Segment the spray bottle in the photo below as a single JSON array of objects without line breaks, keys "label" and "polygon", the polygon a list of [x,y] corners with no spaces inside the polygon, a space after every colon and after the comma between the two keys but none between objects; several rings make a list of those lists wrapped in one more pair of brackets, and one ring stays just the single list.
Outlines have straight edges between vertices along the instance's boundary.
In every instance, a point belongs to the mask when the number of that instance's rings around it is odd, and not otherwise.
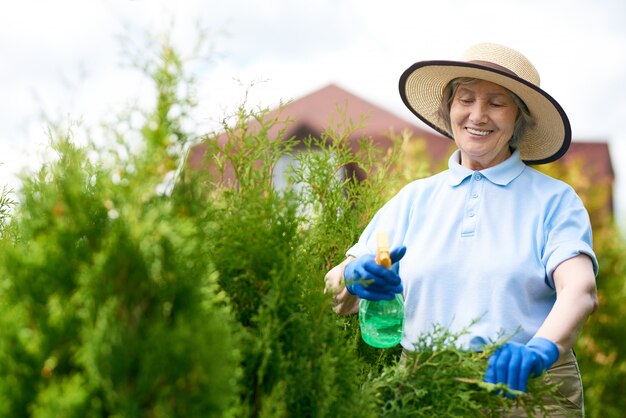
[{"label": "spray bottle", "polygon": [[[400,343],[402,337],[404,314],[404,302],[401,294],[396,294],[394,300],[387,300],[373,301],[362,299],[359,305],[359,319],[362,338],[368,344],[377,348],[387,348],[392,347]],[[386,232],[377,232],[377,251],[375,260],[378,264],[391,269],[391,262],[388,238]]]}]

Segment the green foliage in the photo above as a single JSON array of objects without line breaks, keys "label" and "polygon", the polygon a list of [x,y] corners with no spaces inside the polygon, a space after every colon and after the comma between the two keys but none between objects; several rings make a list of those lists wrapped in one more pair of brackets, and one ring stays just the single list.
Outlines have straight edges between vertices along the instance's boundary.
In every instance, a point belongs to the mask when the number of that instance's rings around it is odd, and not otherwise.
[{"label": "green foliage", "polygon": [[[357,149],[353,150],[350,141],[366,123],[365,118],[357,122],[347,119],[343,109],[338,108],[336,112],[340,121],[323,133],[320,138],[307,138],[304,142],[304,152],[295,155],[296,163],[292,175],[292,181],[300,185],[301,205],[306,208],[306,214],[309,222],[307,226],[307,245],[302,247],[305,256],[313,260],[324,260],[323,264],[315,266],[322,271],[327,271],[344,259],[344,251],[357,240],[360,233],[378,210],[392,194],[391,186],[397,182],[390,168],[400,159],[400,139],[392,138],[394,146],[387,151],[377,148],[370,138],[360,138]],[[368,173],[364,181],[359,181],[356,176],[358,172]]]},{"label": "green foliage", "polygon": [[[299,189],[299,204],[304,216],[300,228],[303,241],[294,254],[303,261],[308,276],[321,278],[328,270],[345,259],[345,250],[358,240],[359,235],[377,211],[398,189],[405,179],[397,174],[408,172],[397,169],[403,162],[402,158],[408,155],[403,153],[411,142],[411,138],[391,136],[392,147],[387,150],[379,149],[370,138],[357,136],[368,121],[364,116],[358,122],[348,119],[343,108],[337,106],[331,126],[318,138],[306,138],[294,154],[295,163],[291,173],[291,180]],[[336,318],[350,344],[355,344],[355,356],[364,361],[360,370],[360,376],[364,377],[374,368],[379,370],[385,365],[396,361],[400,353],[399,347],[388,349],[374,349],[361,340],[357,316]],[[368,174],[363,180],[357,180],[358,172]]]},{"label": "green foliage", "polygon": [[[154,78],[158,97],[155,114],[147,113],[143,130],[144,147],[135,155],[98,162],[88,157],[98,151],[94,144],[82,149],[73,145],[73,131],[51,137],[58,157],[23,182],[18,206],[0,243],[0,416],[15,417],[111,417],[227,416],[237,403],[239,363],[237,325],[232,319],[225,295],[218,285],[216,271],[207,254],[211,249],[202,233],[204,219],[196,218],[182,192],[167,196],[162,189],[180,159],[172,152],[184,139],[176,120],[169,120],[173,103],[182,103],[166,85],[173,81]],[[169,69],[172,55],[163,54],[159,65]]]},{"label": "green foliage", "polygon": [[11,196],[13,191],[5,186],[4,186],[0,192],[0,235],[4,232],[7,222],[10,218],[12,209],[16,203]]},{"label": "green foliage", "polygon": [[506,386],[502,384],[496,385],[483,382],[483,378],[489,357],[497,346],[488,347],[481,352],[463,350],[456,345],[456,341],[465,331],[454,334],[439,326],[435,326],[431,333],[420,336],[413,352],[406,352],[398,364],[386,366],[382,372],[370,376],[381,417],[450,417],[471,416],[496,417],[515,408],[521,409],[529,416],[547,412],[542,403],[542,399],[556,397],[556,387],[549,385],[542,379],[533,379],[529,381],[528,393],[514,392],[514,400],[498,394],[507,392]]},{"label": "green foliage", "polygon": [[[213,247],[210,257],[219,274],[221,286],[230,297],[237,320],[244,328],[242,347],[245,389],[242,395],[242,409],[239,416],[262,417],[300,416],[315,417],[354,415],[372,416],[365,400],[360,397],[357,358],[349,355],[350,344],[345,341],[336,325],[337,319],[331,311],[329,296],[323,294],[319,267],[314,258],[304,253],[309,243],[306,224],[300,210],[302,206],[293,190],[275,190],[271,181],[273,170],[279,158],[290,153],[293,147],[292,141],[280,142],[268,134],[283,121],[265,111],[251,112],[241,106],[233,124],[224,123],[225,141],[220,136],[207,138],[207,158],[215,169],[206,181],[217,221],[205,225],[204,234]],[[280,129],[276,137],[283,135]]]}]

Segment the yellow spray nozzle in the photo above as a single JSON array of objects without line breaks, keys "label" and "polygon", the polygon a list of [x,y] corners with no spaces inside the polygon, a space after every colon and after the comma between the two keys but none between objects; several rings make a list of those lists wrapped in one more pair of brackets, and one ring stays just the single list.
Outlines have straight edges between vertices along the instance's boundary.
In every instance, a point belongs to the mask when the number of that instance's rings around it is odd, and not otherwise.
[{"label": "yellow spray nozzle", "polygon": [[375,260],[378,264],[383,266],[387,268],[391,268],[391,262],[389,244],[388,237],[386,232],[378,232],[376,236],[377,238],[377,250]]}]

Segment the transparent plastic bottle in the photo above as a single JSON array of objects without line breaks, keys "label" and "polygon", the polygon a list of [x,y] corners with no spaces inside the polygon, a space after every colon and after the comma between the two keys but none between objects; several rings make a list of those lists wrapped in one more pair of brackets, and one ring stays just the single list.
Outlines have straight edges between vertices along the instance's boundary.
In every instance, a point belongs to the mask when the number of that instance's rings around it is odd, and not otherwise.
[{"label": "transparent plastic bottle", "polygon": [[[377,348],[387,348],[392,347],[400,343],[402,337],[404,316],[404,302],[401,294],[396,294],[393,300],[370,301],[362,299],[359,305],[359,320],[362,338],[368,344]],[[387,268],[391,268],[391,261],[389,253],[389,247],[387,235],[383,231],[377,234],[377,247],[376,262],[381,265]]]},{"label": "transparent plastic bottle", "polygon": [[368,345],[378,348],[387,348],[392,347],[400,343],[402,337],[404,314],[404,303],[401,294],[396,294],[395,299],[377,301],[361,300],[359,306],[359,319],[362,338]]}]

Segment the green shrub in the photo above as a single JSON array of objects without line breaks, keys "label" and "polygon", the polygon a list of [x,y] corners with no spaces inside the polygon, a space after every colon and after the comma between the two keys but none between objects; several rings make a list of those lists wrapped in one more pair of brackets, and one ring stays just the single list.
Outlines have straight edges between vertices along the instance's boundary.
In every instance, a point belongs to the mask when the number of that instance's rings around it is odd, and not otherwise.
[{"label": "green shrub", "polygon": [[178,128],[180,120],[170,118],[168,108],[183,101],[176,97],[171,85],[178,83],[180,67],[172,64],[172,55],[162,54],[158,71],[171,77],[154,77],[158,98],[155,112],[146,114],[142,135],[144,142],[140,152],[131,156],[93,159],[92,154],[106,155],[92,144],[83,148],[75,147],[71,130],[63,134],[51,133],[57,156],[37,173],[24,180],[16,209],[0,239],[0,416],[15,417],[104,417],[227,416],[238,402],[239,350],[238,325],[233,321],[228,302],[217,282],[217,270],[206,253],[212,251],[203,234],[203,219],[195,216],[194,203],[184,199],[184,193],[165,194],[163,186],[181,158],[171,151],[179,149],[185,135]]},{"label": "green shrub", "polygon": [[530,379],[527,393],[515,392],[512,399],[495,393],[507,392],[506,386],[502,384],[495,385],[483,382],[483,378],[489,356],[492,355],[497,343],[481,352],[463,350],[457,346],[457,340],[466,330],[454,334],[440,326],[435,326],[431,333],[421,335],[415,346],[415,351],[404,354],[404,358],[398,363],[386,366],[381,372],[370,373],[369,378],[373,385],[380,417],[447,417],[451,418],[464,416],[481,417],[498,417],[514,408],[520,408],[526,412],[527,416],[549,416],[547,408],[542,405],[542,399],[558,399],[555,386],[547,384],[543,379]]}]

